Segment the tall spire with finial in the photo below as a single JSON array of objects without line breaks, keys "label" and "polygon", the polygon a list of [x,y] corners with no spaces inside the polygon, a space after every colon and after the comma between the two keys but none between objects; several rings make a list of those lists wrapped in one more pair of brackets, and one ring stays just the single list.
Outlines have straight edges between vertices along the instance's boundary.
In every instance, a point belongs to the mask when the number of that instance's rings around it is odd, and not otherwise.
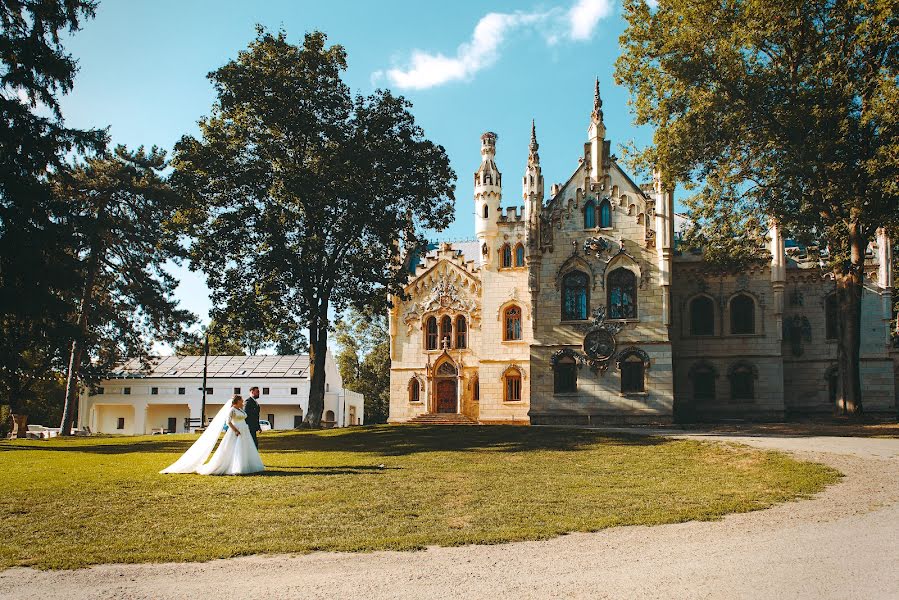
[{"label": "tall spire with finial", "polygon": [[603,119],[602,104],[602,100],[600,95],[599,82],[598,77],[596,77],[595,82],[594,102],[594,106],[592,116],[593,120],[601,122]]},{"label": "tall spire with finial", "polygon": [[532,166],[539,165],[539,155],[538,153],[539,145],[537,141],[535,127],[535,122],[532,118],[531,136],[529,146],[529,152],[528,167]]},{"label": "tall spire with finial", "polygon": [[523,179],[523,196],[525,208],[525,218],[529,220],[536,215],[539,208],[542,204],[544,191],[542,171],[538,152],[539,146],[536,136],[535,122],[532,118],[531,136],[529,146],[529,154],[525,173]]}]

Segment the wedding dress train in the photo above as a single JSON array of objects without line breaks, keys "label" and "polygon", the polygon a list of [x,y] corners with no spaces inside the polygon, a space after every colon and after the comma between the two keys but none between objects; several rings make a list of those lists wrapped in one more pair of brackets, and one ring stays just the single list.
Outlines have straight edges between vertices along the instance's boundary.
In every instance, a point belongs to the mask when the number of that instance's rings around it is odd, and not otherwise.
[{"label": "wedding dress train", "polygon": [[[236,475],[256,473],[265,469],[246,422],[246,412],[225,404],[198,440],[174,463],[160,473],[197,473],[205,475]],[[207,464],[206,460],[215,445],[221,431],[229,421],[235,426],[240,436],[229,426],[221,442]]]}]

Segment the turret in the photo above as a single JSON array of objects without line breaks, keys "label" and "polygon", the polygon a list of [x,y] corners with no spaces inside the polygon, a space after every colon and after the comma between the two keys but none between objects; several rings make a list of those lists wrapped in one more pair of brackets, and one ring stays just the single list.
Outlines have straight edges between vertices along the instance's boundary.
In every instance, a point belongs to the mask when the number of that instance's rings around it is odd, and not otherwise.
[{"label": "turret", "polygon": [[483,250],[485,243],[488,250],[492,247],[492,240],[497,236],[498,230],[497,221],[500,215],[500,208],[502,195],[501,188],[501,174],[495,164],[495,150],[497,135],[492,132],[485,132],[481,137],[481,151],[482,161],[474,176],[475,224],[475,233],[482,246],[481,259],[481,264],[488,262],[489,254],[485,254]]},{"label": "turret", "polygon": [[542,203],[544,195],[544,184],[538,151],[539,145],[536,138],[535,124],[532,120],[531,137],[529,147],[529,153],[526,170],[523,179],[523,198],[525,210],[524,215],[525,220],[530,223],[539,213]]},{"label": "turret", "polygon": [[590,155],[589,165],[591,170],[591,175],[594,181],[600,181],[602,174],[604,143],[606,132],[603,120],[602,103],[600,95],[598,77],[595,82],[594,105],[590,124],[588,128],[588,143]]}]

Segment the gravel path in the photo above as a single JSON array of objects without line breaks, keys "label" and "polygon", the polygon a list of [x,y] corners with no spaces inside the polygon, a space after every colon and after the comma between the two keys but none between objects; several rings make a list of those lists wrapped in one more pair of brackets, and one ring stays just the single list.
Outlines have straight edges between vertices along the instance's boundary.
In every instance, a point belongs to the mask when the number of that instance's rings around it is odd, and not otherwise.
[{"label": "gravel path", "polygon": [[303,556],[259,556],[193,564],[109,565],[71,572],[43,572],[19,568],[0,572],[0,598],[66,600],[86,598],[107,599],[215,598],[219,600],[254,598],[543,598],[816,598],[899,599],[899,440],[822,437],[787,437],[699,434],[682,437],[739,442],[763,448],[787,450],[799,458],[819,461],[840,469],[847,477],[813,499],[779,505],[768,510],[729,516],[718,522],[697,522],[649,527],[621,527],[590,534],[572,534],[546,541],[431,549],[422,552],[354,554],[322,553]]}]

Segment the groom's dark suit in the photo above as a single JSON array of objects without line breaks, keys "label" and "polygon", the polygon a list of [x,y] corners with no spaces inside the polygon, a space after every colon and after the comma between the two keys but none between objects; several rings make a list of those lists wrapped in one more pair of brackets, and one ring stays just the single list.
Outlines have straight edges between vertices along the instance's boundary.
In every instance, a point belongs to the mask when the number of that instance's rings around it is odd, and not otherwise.
[{"label": "groom's dark suit", "polygon": [[258,440],[257,435],[260,430],[260,425],[259,421],[260,413],[260,408],[258,403],[254,397],[250,394],[245,401],[244,411],[247,415],[246,422],[255,446],[258,448]]}]

